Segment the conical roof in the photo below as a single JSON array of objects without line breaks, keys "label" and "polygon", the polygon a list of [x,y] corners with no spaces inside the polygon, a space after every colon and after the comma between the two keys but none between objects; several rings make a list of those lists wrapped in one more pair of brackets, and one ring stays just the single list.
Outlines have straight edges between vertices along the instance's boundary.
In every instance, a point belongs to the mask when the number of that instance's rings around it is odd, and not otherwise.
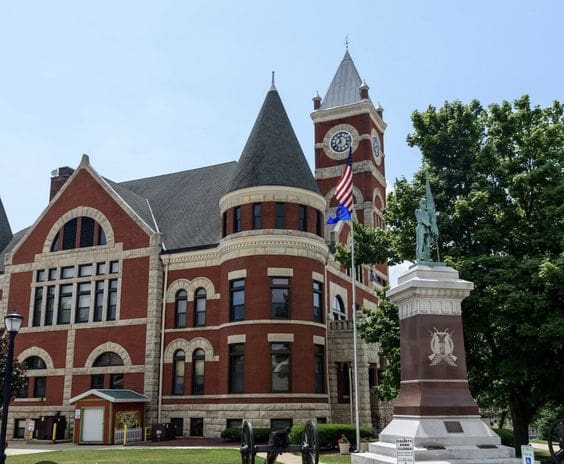
[{"label": "conical roof", "polygon": [[361,78],[347,49],[323,100],[320,107],[321,110],[355,103],[361,101],[359,89],[363,83]]},{"label": "conical roof", "polygon": [[258,186],[274,185],[300,188],[319,193],[317,185],[291,124],[278,93],[274,85],[268,92],[240,158],[237,169],[230,187],[229,191]]},{"label": "conical roof", "polygon": [[7,216],[0,198],[0,251],[2,251],[10,241],[13,235]]}]

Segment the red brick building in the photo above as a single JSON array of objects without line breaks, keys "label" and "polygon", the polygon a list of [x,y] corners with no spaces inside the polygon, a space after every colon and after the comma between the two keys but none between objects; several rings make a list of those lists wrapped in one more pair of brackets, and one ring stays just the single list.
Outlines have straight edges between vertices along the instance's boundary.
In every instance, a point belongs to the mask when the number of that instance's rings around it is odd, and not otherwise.
[{"label": "red brick building", "polygon": [[[32,226],[13,235],[0,202],[0,308],[3,314],[14,308],[24,316],[23,327],[16,341],[16,357],[28,364],[28,386],[10,406],[9,434],[18,437],[26,420],[60,411],[73,429],[73,408],[69,400],[92,389],[127,389],[147,396],[146,423],[174,421],[179,434],[212,436],[248,417],[257,426],[276,426],[316,418],[320,421],[351,422],[352,298],[349,274],[331,258],[330,240],[347,241],[349,225],[326,226],[326,218],[335,211],[334,189],[352,145],[356,219],[367,225],[381,227],[385,192],[382,108],[374,106],[347,51],[323,100],[316,95],[312,117],[315,128],[315,177],[310,170],[275,87],[270,88],[239,161],[118,183],[100,175],[85,154],[76,169],[62,167],[52,173],[50,202]],[[378,358],[375,346],[359,345],[361,423],[378,427],[378,408],[369,391],[377,380]],[[387,284],[386,267],[358,267],[355,299],[360,306],[375,307],[373,288]]]}]

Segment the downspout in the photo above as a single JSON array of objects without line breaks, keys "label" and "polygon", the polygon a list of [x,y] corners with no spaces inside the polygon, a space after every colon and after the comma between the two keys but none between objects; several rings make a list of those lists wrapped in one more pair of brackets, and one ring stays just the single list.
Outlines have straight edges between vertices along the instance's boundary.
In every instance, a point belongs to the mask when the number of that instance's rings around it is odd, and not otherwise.
[{"label": "downspout", "polygon": [[164,347],[166,312],[166,298],[168,283],[168,259],[163,257],[164,271],[164,280],[162,300],[162,307],[161,330],[160,350],[159,369],[158,403],[157,419],[157,423],[161,423],[162,415],[162,401],[164,358]]}]

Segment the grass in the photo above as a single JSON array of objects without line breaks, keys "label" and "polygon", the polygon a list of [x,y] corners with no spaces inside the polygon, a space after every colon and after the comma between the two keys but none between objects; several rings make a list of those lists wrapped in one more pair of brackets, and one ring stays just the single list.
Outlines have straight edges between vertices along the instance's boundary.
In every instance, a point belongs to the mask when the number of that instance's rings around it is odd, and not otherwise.
[{"label": "grass", "polygon": [[336,455],[338,454],[330,455],[323,455],[323,453],[320,457],[320,464],[350,464],[351,462],[351,456],[349,455]]},{"label": "grass", "polygon": [[[164,449],[149,449],[138,448],[134,449],[90,449],[60,451],[13,456],[7,456],[6,464],[132,464],[241,464],[241,456],[238,450],[228,449],[184,449],[180,450]],[[255,463],[264,463],[263,459],[257,456]]]}]

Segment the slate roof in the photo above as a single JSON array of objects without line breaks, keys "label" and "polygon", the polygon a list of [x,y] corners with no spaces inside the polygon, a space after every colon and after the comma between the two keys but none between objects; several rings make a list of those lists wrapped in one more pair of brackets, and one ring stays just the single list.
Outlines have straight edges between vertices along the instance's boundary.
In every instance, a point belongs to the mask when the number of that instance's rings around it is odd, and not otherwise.
[{"label": "slate roof", "polygon": [[335,107],[347,105],[361,101],[359,88],[363,83],[349,53],[347,50],[337,70],[322,102],[320,108],[322,110]]},{"label": "slate roof", "polygon": [[229,190],[233,191],[246,188],[260,186],[284,186],[300,188],[319,193],[318,187],[304,155],[281,100],[277,90],[273,87],[268,92],[239,160],[238,167]]},{"label": "slate roof", "polygon": [[149,402],[149,398],[145,395],[139,393],[132,390],[122,389],[91,389],[70,399],[71,404],[84,398],[91,395],[97,396],[113,403]]},{"label": "slate roof", "polygon": [[7,244],[9,243],[13,236],[11,228],[4,208],[0,198],[0,251],[4,249]]},{"label": "slate roof", "polygon": [[221,236],[221,217],[219,209],[219,199],[228,192],[231,180],[237,166],[236,161],[222,164],[130,181],[111,184],[120,196],[154,228],[154,223],[151,218],[147,203],[143,204],[143,199],[148,199],[159,231],[163,233],[163,240],[167,250],[171,250],[210,246],[219,243]]}]

